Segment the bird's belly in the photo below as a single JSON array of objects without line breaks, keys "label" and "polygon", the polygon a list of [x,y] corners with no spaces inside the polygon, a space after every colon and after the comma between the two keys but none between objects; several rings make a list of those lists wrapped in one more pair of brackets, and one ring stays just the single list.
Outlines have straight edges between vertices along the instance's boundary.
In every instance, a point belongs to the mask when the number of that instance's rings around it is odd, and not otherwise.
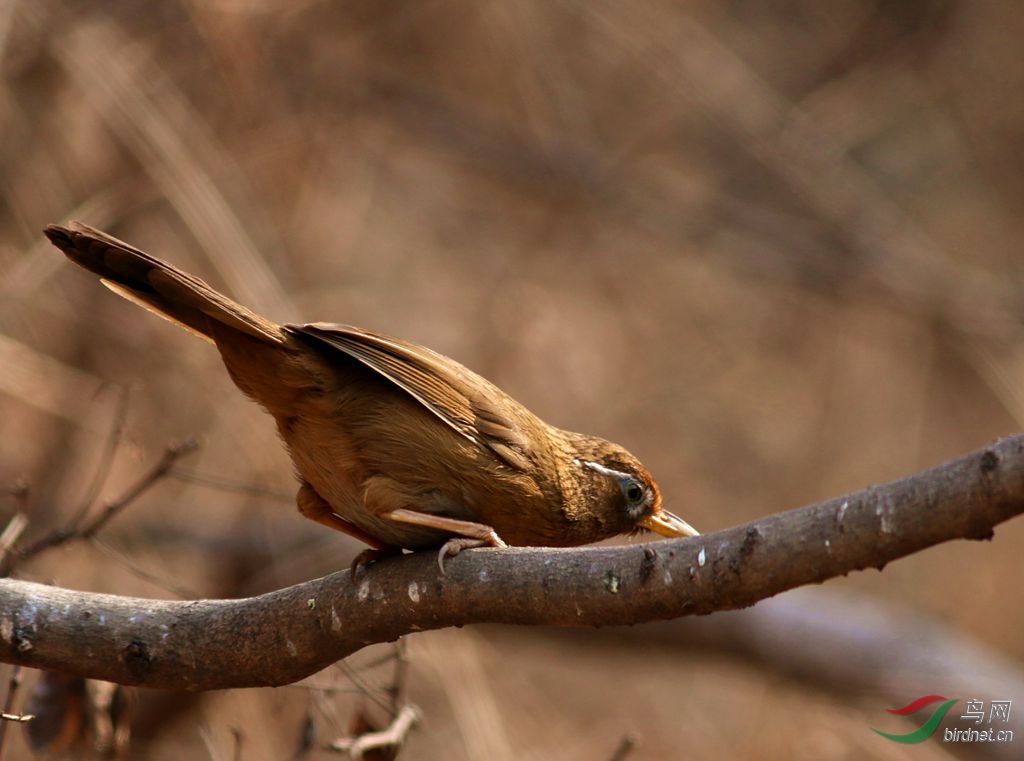
[{"label": "bird's belly", "polygon": [[[369,437],[359,425],[358,415],[350,415],[345,426],[334,416],[307,416],[277,419],[279,430],[289,449],[298,476],[310,484],[338,515],[387,545],[413,549],[438,547],[453,535],[445,531],[394,521],[383,516],[388,510],[402,508],[470,521],[481,520],[472,509],[473,495],[449,493],[452,483],[447,467],[440,467],[437,446],[426,446],[411,437],[392,436],[377,427],[375,436]],[[368,484],[381,481],[392,484],[392,497],[388,500],[374,499]],[[479,463],[458,463],[454,468],[479,468]],[[446,465],[451,466],[452,450],[448,447]]]}]

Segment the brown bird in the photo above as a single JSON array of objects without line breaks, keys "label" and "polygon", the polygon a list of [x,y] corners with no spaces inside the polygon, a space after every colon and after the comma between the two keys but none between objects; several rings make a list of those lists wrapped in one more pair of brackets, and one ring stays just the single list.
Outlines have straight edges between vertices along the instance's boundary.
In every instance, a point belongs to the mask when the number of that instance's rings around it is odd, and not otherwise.
[{"label": "brown bird", "polygon": [[490,382],[455,361],[416,344],[357,327],[327,323],[277,325],[227,298],[203,281],[85,224],[72,221],[68,227],[49,225],[44,234],[75,263],[98,275],[110,289],[215,344],[234,383],[272,415],[290,452],[300,484],[296,503],[302,515],[352,536],[375,548],[369,556],[440,547],[439,562],[465,548],[483,546],[578,546],[621,534],[650,530],[669,537],[698,535],[686,522],[663,509],[659,489],[643,465],[622,447],[596,437],[562,430],[545,423]]}]

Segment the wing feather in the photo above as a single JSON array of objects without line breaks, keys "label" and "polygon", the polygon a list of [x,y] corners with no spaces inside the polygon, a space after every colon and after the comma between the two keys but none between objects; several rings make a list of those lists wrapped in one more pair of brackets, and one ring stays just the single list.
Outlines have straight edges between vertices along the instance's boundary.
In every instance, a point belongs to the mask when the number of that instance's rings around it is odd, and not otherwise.
[{"label": "wing feather", "polygon": [[523,418],[532,415],[490,382],[451,359],[418,345],[361,328],[330,323],[285,326],[286,331],[319,341],[356,359],[404,390],[463,437],[494,454],[511,467],[525,472],[530,466],[530,440],[523,429]]}]

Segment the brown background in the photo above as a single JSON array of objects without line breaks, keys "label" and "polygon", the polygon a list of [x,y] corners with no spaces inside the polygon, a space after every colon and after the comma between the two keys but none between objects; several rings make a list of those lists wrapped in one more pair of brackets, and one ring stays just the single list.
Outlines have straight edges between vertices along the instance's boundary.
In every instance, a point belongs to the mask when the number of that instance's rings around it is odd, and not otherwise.
[{"label": "brown background", "polygon": [[[116,496],[174,438],[198,432],[205,445],[180,471],[223,481],[216,489],[168,478],[106,531],[103,545],[61,549],[22,569],[24,576],[78,588],[163,597],[250,594],[344,567],[359,546],[297,518],[288,464],[267,417],[235,391],[211,348],[116,298],[70,266],[40,236],[42,225],[76,216],[180,264],[278,320],[333,320],[371,327],[424,343],[485,374],[554,424],[604,435],[628,446],[657,474],[669,507],[705,532],[904,475],[1021,428],[1021,246],[1024,211],[1024,16],[1013,2],[415,2],[183,2],[13,2],[0,10],[0,483],[29,482],[31,534],[62,524],[78,509],[101,457],[122,388],[131,387],[124,443],[100,498]],[[869,724],[902,732],[881,710],[915,698],[800,680],[712,651],[520,630],[480,628],[412,636],[408,690],[426,718],[411,740],[407,758],[609,759],[623,735],[639,735],[635,759],[946,759],[941,742],[899,747],[870,733]],[[1019,661],[1024,655],[1019,579],[1024,523],[1000,526],[992,543],[953,543],[813,591],[879,599],[897,611],[921,613]],[[230,758],[237,728],[245,759],[293,757],[307,710],[316,716],[318,743],[342,733],[357,697],[295,688],[168,698],[144,695],[133,752],[140,758]],[[342,673],[329,670],[312,681],[354,689]]]}]

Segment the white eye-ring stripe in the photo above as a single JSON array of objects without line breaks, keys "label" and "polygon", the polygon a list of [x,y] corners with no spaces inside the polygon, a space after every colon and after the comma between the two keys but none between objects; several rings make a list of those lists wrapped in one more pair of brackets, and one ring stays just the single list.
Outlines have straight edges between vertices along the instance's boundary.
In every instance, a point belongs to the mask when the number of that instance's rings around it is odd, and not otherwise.
[{"label": "white eye-ring stripe", "polygon": [[[599,463],[574,459],[573,462],[578,465],[591,469],[603,475],[607,476],[616,480],[620,485],[630,481],[639,483],[633,475],[604,466]],[[650,506],[653,500],[653,495],[650,489],[642,486],[644,494],[642,502],[636,505],[627,505],[627,511],[632,517],[637,518]]]},{"label": "white eye-ring stripe", "polygon": [[591,469],[603,475],[605,475],[620,481],[628,480],[634,478],[629,474],[624,472],[609,468],[598,463],[590,461],[584,461],[577,459],[573,459],[574,463]]}]

